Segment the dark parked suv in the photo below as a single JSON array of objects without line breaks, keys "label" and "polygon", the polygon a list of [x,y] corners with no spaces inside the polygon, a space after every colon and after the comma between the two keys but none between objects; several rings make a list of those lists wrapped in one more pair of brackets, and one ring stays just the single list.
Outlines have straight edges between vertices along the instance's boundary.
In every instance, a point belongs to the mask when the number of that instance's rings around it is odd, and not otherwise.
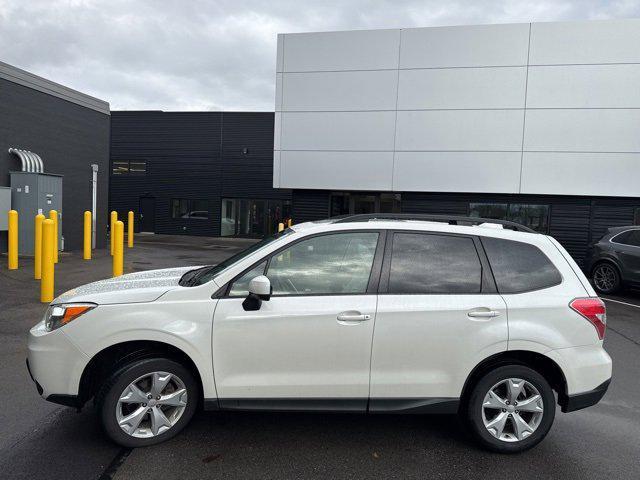
[{"label": "dark parked suv", "polygon": [[596,243],[591,246],[587,255],[586,270],[592,279],[595,288],[599,293],[608,294],[614,293],[625,286],[640,287],[640,226],[631,226],[627,227],[617,227],[608,229],[607,233]]}]

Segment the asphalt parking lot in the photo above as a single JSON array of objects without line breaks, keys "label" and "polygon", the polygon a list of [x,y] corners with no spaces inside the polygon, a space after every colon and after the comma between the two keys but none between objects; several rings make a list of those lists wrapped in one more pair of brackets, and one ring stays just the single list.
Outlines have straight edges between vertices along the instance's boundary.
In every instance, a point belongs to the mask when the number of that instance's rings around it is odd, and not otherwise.
[{"label": "asphalt parking lot", "polygon": [[[608,299],[608,328],[605,346],[614,361],[614,376],[610,390],[598,406],[568,414],[559,413],[548,437],[536,448],[518,456],[502,456],[481,451],[469,440],[454,416],[369,416],[361,415],[225,413],[200,412],[183,433],[162,445],[129,451],[112,444],[102,433],[91,405],[80,413],[40,399],[25,369],[27,330],[40,319],[46,307],[38,302],[37,283],[31,279],[32,269],[29,259],[21,259],[21,270],[10,272],[0,266],[0,366],[4,388],[0,389],[0,479],[191,479],[214,478],[413,478],[612,479],[638,478],[640,455],[640,292]],[[133,250],[126,250],[125,271],[216,263],[249,244],[248,240],[230,240],[152,236],[141,238]],[[83,262],[77,254],[64,254],[56,272],[56,293],[90,281],[110,276],[110,256],[99,250],[92,262]]]}]

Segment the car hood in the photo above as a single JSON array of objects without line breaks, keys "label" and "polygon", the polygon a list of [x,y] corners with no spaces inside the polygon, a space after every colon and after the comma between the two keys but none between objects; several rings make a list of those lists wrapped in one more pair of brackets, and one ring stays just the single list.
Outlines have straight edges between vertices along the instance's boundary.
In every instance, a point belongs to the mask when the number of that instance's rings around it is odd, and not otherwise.
[{"label": "car hood", "polygon": [[186,272],[200,267],[187,267],[153,270],[138,272],[98,281],[77,287],[66,292],[55,299],[52,303],[89,302],[101,304],[140,303],[154,301],[168,291],[179,286],[179,280]]}]

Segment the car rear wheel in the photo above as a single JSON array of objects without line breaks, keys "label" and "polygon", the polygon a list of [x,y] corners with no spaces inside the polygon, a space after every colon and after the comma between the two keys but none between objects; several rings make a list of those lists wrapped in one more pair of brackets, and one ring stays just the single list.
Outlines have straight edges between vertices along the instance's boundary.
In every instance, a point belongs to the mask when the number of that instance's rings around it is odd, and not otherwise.
[{"label": "car rear wheel", "polygon": [[609,263],[600,263],[593,269],[593,281],[596,292],[604,294],[612,294],[619,290],[621,286],[621,280],[620,275],[616,267]]},{"label": "car rear wheel", "polygon": [[471,393],[466,410],[467,421],[473,434],[483,447],[501,453],[515,453],[524,451],[538,444],[546,435],[552,426],[555,415],[555,398],[552,388],[542,375],[526,366],[510,365],[497,368],[483,376],[476,384]]},{"label": "car rear wheel", "polygon": [[122,446],[131,447],[141,447],[159,443],[173,437],[183,429],[192,417],[197,406],[199,393],[197,384],[189,370],[177,362],[167,359],[144,359],[127,365],[111,377],[101,390],[98,399],[98,406],[103,427],[111,439]]}]

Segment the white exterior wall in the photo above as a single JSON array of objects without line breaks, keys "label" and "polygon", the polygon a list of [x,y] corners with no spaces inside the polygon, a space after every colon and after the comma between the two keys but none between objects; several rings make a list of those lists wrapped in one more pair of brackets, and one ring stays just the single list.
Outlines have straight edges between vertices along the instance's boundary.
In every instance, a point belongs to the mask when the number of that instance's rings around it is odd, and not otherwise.
[{"label": "white exterior wall", "polygon": [[640,196],[640,20],[517,24],[295,34],[278,35],[274,169],[274,187],[353,190],[512,193],[625,196]]}]

